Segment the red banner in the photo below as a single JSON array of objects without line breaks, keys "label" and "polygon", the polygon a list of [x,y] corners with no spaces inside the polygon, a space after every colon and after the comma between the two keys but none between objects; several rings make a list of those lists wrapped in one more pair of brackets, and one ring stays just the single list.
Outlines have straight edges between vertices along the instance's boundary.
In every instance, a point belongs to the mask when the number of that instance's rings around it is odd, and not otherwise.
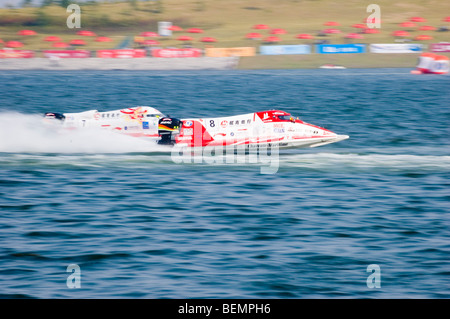
[{"label": "red banner", "polygon": [[0,50],[0,58],[30,58],[34,57],[34,53],[33,51],[25,50],[20,50],[6,49],[2,49],[4,50]]},{"label": "red banner", "polygon": [[44,57],[48,58],[52,57],[65,58],[87,58],[91,56],[91,55],[90,51],[84,50],[44,50],[43,53]]},{"label": "red banner", "polygon": [[430,51],[433,52],[450,52],[450,43],[446,42],[441,42],[443,43],[435,43],[430,45]]},{"label": "red banner", "polygon": [[98,50],[97,53],[97,57],[102,58],[141,58],[146,56],[146,50],[142,49],[119,49],[117,50]]},{"label": "red banner", "polygon": [[177,49],[173,48],[175,49],[153,49],[152,52],[152,56],[154,57],[167,58],[172,58],[191,57],[201,57],[202,53],[201,49],[195,48],[189,48]]}]

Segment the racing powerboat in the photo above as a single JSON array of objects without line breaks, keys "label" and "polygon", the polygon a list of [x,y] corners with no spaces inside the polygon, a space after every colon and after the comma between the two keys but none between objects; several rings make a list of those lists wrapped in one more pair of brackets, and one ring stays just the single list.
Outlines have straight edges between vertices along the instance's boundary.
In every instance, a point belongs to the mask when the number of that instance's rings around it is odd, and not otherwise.
[{"label": "racing powerboat", "polygon": [[193,148],[212,146],[235,147],[242,146],[246,148],[261,147],[260,146],[286,148],[315,147],[348,139],[348,135],[339,135],[329,130],[303,121],[286,112],[279,110],[270,110],[225,117],[177,119],[164,114],[155,108],[147,106],[136,107],[104,112],[93,110],[77,113],[45,113],[44,119],[53,123],[59,123],[66,129],[95,128],[107,129],[137,137],[154,139],[159,145],[178,146]]}]

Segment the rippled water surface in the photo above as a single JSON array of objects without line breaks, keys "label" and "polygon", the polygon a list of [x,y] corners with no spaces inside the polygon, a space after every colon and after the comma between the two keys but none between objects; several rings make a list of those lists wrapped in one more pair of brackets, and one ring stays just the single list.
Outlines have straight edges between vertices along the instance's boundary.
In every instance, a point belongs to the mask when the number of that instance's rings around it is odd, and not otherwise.
[{"label": "rippled water surface", "polygon": [[[360,70],[228,71],[175,72],[82,71],[73,73],[33,71],[0,72],[0,297],[63,298],[450,298],[450,129],[450,76],[412,76],[407,69]],[[75,112],[93,109],[108,110],[147,104],[176,117],[224,116],[276,108],[290,112],[304,120],[350,136],[348,140],[316,148],[280,151],[275,174],[261,174],[262,163],[175,163],[170,153],[162,151],[151,143],[113,134],[75,132],[58,135],[40,125],[40,117],[45,111]],[[77,264],[81,270],[81,288],[68,289],[69,264]],[[381,288],[369,288],[367,266],[377,264],[381,270]]]}]

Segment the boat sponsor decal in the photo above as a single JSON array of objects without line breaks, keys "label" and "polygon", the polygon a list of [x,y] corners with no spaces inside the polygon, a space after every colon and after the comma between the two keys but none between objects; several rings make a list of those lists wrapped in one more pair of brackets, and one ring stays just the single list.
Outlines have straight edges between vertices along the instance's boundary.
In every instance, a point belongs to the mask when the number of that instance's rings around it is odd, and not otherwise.
[{"label": "boat sponsor decal", "polygon": [[165,118],[161,120],[160,124],[172,124],[172,119],[168,118]]},{"label": "boat sponsor decal", "polygon": [[240,119],[236,120],[230,120],[229,124],[230,126],[251,124],[252,122],[252,120],[250,119]]},{"label": "boat sponsor decal", "polygon": [[124,129],[127,130],[139,130],[140,128],[140,126],[133,125],[131,126],[125,126]]},{"label": "boat sponsor decal", "polygon": [[171,131],[178,131],[178,129],[172,128],[169,127],[160,123],[158,126],[159,131],[160,130]]},{"label": "boat sponsor decal", "polygon": [[182,141],[192,140],[193,136],[191,135],[183,136],[185,135],[177,137],[177,140]]},{"label": "boat sponsor decal", "polygon": [[142,120],[147,111],[148,110],[141,107],[137,107],[135,108],[129,108],[120,110],[120,112],[124,114],[126,116],[125,119],[128,120],[135,120],[142,121]]},{"label": "boat sponsor decal", "polygon": [[288,116],[291,114],[282,111],[276,110],[270,110],[272,111],[257,112],[256,115],[261,119],[263,123],[276,122],[280,122],[280,120],[278,120],[277,116]]},{"label": "boat sponsor decal", "polygon": [[185,127],[191,127],[193,124],[193,122],[189,120],[187,121],[185,121],[184,124]]},{"label": "boat sponsor decal", "polygon": [[227,120],[223,120],[220,124],[222,128],[223,128],[227,127],[228,123],[228,121]]},{"label": "boat sponsor decal", "polygon": [[183,135],[193,135],[193,128],[184,128],[183,131]]}]

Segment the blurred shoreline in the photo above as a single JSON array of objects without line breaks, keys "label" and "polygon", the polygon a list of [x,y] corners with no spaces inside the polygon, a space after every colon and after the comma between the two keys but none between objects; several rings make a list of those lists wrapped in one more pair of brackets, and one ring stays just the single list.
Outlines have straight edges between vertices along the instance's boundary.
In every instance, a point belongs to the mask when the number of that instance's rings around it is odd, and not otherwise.
[{"label": "blurred shoreline", "polygon": [[[239,69],[247,70],[276,69],[316,69],[324,65],[329,64],[353,69],[378,68],[415,68],[419,57],[421,53],[395,54],[363,53],[365,54],[320,54],[298,55],[259,55],[248,57],[203,57],[159,58],[153,57],[131,58],[100,58],[96,57],[82,58],[43,58],[39,57],[29,58],[6,58],[0,59],[0,70],[6,71],[11,70],[209,70],[216,70]],[[442,53],[442,55],[450,57],[450,53]]]},{"label": "blurred shoreline", "polygon": [[239,60],[235,57],[197,57],[195,58],[112,58],[108,59],[100,58],[58,58],[60,59],[44,58],[14,59],[0,59],[0,70],[190,70],[207,69],[218,70],[233,69],[237,67]]}]

